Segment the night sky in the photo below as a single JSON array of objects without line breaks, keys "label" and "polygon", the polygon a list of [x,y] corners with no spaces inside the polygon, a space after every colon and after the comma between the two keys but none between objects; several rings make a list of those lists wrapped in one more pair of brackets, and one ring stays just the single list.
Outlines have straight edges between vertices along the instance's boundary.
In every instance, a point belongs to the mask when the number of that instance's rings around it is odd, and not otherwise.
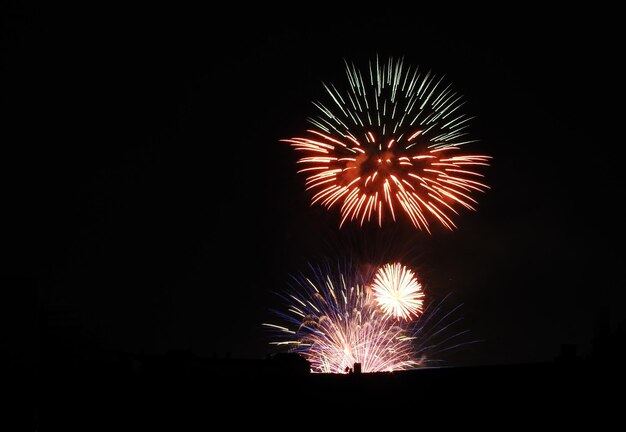
[{"label": "night sky", "polygon": [[[501,14],[498,18],[436,17],[389,8],[366,15],[337,14],[324,10],[263,18],[260,13],[218,15],[210,10],[85,12],[79,19],[63,15],[54,21],[38,10],[16,11],[5,28],[5,69],[16,84],[4,84],[11,113],[7,122],[18,131],[15,145],[25,149],[27,201],[27,241],[38,292],[40,342],[79,354],[117,350],[157,354],[172,349],[192,349],[196,354],[262,358],[272,351],[261,323],[272,319],[268,310],[281,304],[272,292],[285,289],[289,274],[305,270],[307,263],[326,258],[401,256],[422,275],[427,291],[438,297],[450,292],[463,307],[464,325],[479,342],[454,355],[454,364],[489,364],[553,360],[563,344],[577,344],[580,354],[589,354],[595,325],[609,319],[613,329],[624,323],[622,263],[617,253],[623,244],[622,173],[616,151],[624,143],[611,105],[617,91],[615,31],[598,18],[584,15],[537,18],[532,14]],[[304,119],[315,112],[311,101],[323,95],[321,81],[345,85],[343,58],[363,66],[378,54],[381,58],[404,56],[406,62],[443,74],[466,98],[465,112],[477,116],[471,127],[472,136],[481,139],[472,149],[493,155],[493,165],[486,172],[491,190],[479,197],[478,212],[463,212],[453,233],[436,228],[430,236],[403,224],[360,230],[352,226],[339,230],[337,213],[309,205],[303,177],[296,174],[295,153],[279,139],[298,135],[309,125]]]}]

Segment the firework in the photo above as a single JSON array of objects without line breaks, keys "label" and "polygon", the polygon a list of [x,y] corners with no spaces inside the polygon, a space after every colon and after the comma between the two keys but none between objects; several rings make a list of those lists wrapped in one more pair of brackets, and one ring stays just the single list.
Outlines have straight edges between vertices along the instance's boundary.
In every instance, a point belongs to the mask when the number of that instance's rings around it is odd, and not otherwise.
[{"label": "firework", "polygon": [[303,155],[297,162],[303,166],[298,172],[307,174],[306,189],[313,191],[312,204],[318,203],[328,208],[340,207],[340,227],[348,220],[362,223],[377,220],[379,225],[390,216],[394,222],[403,213],[416,228],[430,232],[430,222],[436,221],[450,230],[456,227],[452,219],[460,208],[475,210],[476,200],[471,195],[488,189],[476,168],[489,165],[490,156],[462,153],[461,146],[475,141],[468,138],[467,131],[471,118],[460,111],[464,103],[461,96],[435,74],[406,66],[402,59],[395,61],[391,59],[382,64],[376,59],[364,72],[345,62],[349,88],[342,93],[333,85],[323,85],[329,98],[328,102],[314,102],[319,114],[308,119],[314,128],[307,130],[307,136],[282,139]]},{"label": "firework", "polygon": [[274,311],[282,322],[262,324],[276,332],[276,340],[270,343],[280,346],[287,346],[291,352],[298,353],[310,362],[313,373],[343,373],[355,363],[360,363],[363,372],[393,371],[412,369],[438,362],[430,356],[444,347],[464,332],[456,333],[441,340],[447,329],[458,321],[449,322],[450,313],[442,314],[442,302],[433,303],[431,308],[426,307],[422,315],[409,323],[397,319],[381,310],[367,287],[368,283],[359,276],[358,272],[346,269],[335,272],[313,268],[312,277],[302,275],[293,278],[294,283],[287,294],[281,295],[287,304],[286,311]]},{"label": "firework", "polygon": [[374,277],[371,287],[374,297],[380,308],[386,313],[394,317],[409,320],[418,316],[422,313],[424,293],[423,294],[422,286],[415,277],[413,272],[399,263],[385,265],[380,268]]}]

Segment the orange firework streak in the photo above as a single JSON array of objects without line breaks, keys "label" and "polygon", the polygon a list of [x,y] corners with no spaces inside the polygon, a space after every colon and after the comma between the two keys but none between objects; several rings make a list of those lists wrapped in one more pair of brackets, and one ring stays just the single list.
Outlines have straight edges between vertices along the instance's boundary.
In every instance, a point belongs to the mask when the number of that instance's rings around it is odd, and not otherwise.
[{"label": "orange firework streak", "polygon": [[324,86],[339,110],[335,113],[318,101],[313,104],[322,112],[320,116],[308,119],[317,128],[307,130],[308,136],[281,140],[304,154],[297,162],[305,166],[297,172],[307,174],[306,189],[313,191],[312,204],[319,203],[327,208],[340,207],[341,217],[340,228],[347,221],[356,221],[362,225],[366,221],[377,220],[380,227],[388,213],[395,222],[399,213],[405,215],[416,228],[430,232],[430,221],[435,220],[449,230],[456,228],[452,218],[460,207],[475,211],[476,200],[470,195],[476,192],[482,192],[489,187],[481,182],[483,175],[474,170],[478,167],[489,165],[490,156],[461,154],[461,145],[474,142],[463,140],[469,119],[465,114],[453,115],[462,104],[460,96],[447,87],[435,97],[436,90],[442,81],[428,72],[423,76],[415,70],[410,78],[411,70],[403,71],[401,61],[389,60],[389,64],[369,68],[371,88],[367,88],[363,75],[352,66],[346,65],[350,86],[344,97],[333,87]]}]

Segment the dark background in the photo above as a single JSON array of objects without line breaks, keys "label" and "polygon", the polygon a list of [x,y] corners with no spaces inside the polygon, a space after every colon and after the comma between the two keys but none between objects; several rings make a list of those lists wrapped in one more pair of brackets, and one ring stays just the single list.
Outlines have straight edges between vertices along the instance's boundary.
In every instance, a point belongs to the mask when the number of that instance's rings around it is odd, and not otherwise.
[{"label": "dark background", "polygon": [[[36,328],[6,302],[4,346],[28,359],[30,355],[88,357],[114,350],[157,355],[172,349],[192,349],[196,354],[261,358],[272,351],[261,323],[272,319],[267,309],[281,305],[271,292],[283,289],[290,274],[325,256],[403,256],[422,276],[427,289],[436,297],[452,291],[456,302],[463,303],[464,326],[481,342],[455,355],[453,364],[492,364],[549,361],[559,354],[560,344],[577,344],[580,355],[589,355],[595,328],[615,330],[624,325],[623,286],[619,254],[623,240],[621,133],[616,59],[621,55],[609,12],[591,15],[585,11],[549,16],[533,11],[492,11],[474,18],[386,8],[369,13],[348,14],[322,9],[288,13],[283,10],[127,10],[46,10],[19,5],[5,13],[3,35],[4,90],[11,146],[19,151],[19,174],[8,186],[17,192],[23,245],[26,249],[27,280],[37,285]],[[466,98],[466,112],[477,116],[470,132],[482,142],[473,148],[495,157],[486,177],[492,189],[481,197],[477,213],[463,213],[453,234],[437,229],[430,236],[401,225],[379,230],[337,229],[337,213],[310,206],[294,164],[297,155],[278,140],[302,133],[314,109],[310,101],[322,95],[321,81],[344,85],[343,58],[362,64],[376,55],[398,57],[445,75]],[[10,330],[25,327],[39,344]]]}]

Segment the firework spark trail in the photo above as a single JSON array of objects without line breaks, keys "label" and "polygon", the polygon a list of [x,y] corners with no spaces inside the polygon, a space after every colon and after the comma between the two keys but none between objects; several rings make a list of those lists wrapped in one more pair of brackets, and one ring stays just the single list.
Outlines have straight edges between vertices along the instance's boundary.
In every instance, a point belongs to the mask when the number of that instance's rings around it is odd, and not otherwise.
[{"label": "firework spark trail", "polygon": [[[442,334],[449,335],[450,329],[459,319],[450,322],[450,318],[457,308],[443,315],[442,301],[426,308],[421,316],[408,323],[400,321],[380,310],[365,282],[357,273],[346,269],[336,272],[312,267],[313,277],[300,276],[293,278],[294,284],[291,291],[281,296],[287,304],[287,311],[274,311],[282,324],[266,323],[262,324],[276,332],[277,340],[271,344],[288,346],[291,351],[298,353],[309,361],[315,373],[342,373],[356,363],[361,363],[363,372],[392,371],[412,369],[438,362],[429,355],[446,350],[448,343],[466,332],[455,333],[439,341]],[[456,345],[461,345],[472,342],[461,342]]]},{"label": "firework spark trail", "polygon": [[381,309],[387,314],[399,319],[410,320],[419,316],[422,312],[424,295],[421,284],[417,280],[413,272],[399,263],[394,263],[382,266],[375,275],[371,288],[375,299]]},{"label": "firework spark trail", "polygon": [[363,372],[403,370],[418,366],[410,336],[398,323],[380,311],[372,302],[363,282],[345,272],[334,273],[314,269],[314,277],[293,277],[294,284],[292,292],[283,296],[289,305],[287,313],[275,311],[279,317],[286,321],[290,325],[263,324],[279,331],[283,337],[276,345],[288,345],[293,351],[301,354],[311,363],[313,372],[334,373],[342,373],[356,363],[361,363]]},{"label": "firework spark trail", "polygon": [[[432,302],[424,311],[419,320],[419,325],[413,327],[414,329],[413,334],[416,352],[429,353],[430,356],[463,346],[479,342],[479,340],[460,339],[461,337],[468,334],[470,330],[450,331],[453,327],[462,321],[463,317],[455,315],[462,308],[462,304],[458,304],[448,311],[445,307],[449,301],[450,293],[442,299],[436,302]],[[428,358],[428,364],[435,364],[442,361],[434,358]],[[444,339],[440,339],[441,335]]]},{"label": "firework spark trail", "polygon": [[457,215],[459,206],[473,211],[477,202],[471,195],[488,189],[476,168],[489,165],[490,156],[463,154],[460,150],[461,146],[475,141],[468,138],[467,129],[472,118],[458,111],[464,104],[461,96],[432,73],[406,67],[402,59],[381,64],[377,58],[364,74],[346,61],[346,69],[349,87],[343,94],[332,85],[322,84],[330,98],[329,103],[313,102],[320,114],[307,119],[315,128],[307,130],[308,136],[282,139],[303,155],[297,162],[303,166],[298,172],[307,173],[306,189],[313,191],[312,204],[319,203],[327,208],[340,207],[341,227],[348,220],[360,223],[374,219],[382,226],[383,215],[388,213],[395,222],[399,212],[407,216],[416,228],[430,232],[430,223],[434,220],[450,230],[456,227],[451,214]]}]

